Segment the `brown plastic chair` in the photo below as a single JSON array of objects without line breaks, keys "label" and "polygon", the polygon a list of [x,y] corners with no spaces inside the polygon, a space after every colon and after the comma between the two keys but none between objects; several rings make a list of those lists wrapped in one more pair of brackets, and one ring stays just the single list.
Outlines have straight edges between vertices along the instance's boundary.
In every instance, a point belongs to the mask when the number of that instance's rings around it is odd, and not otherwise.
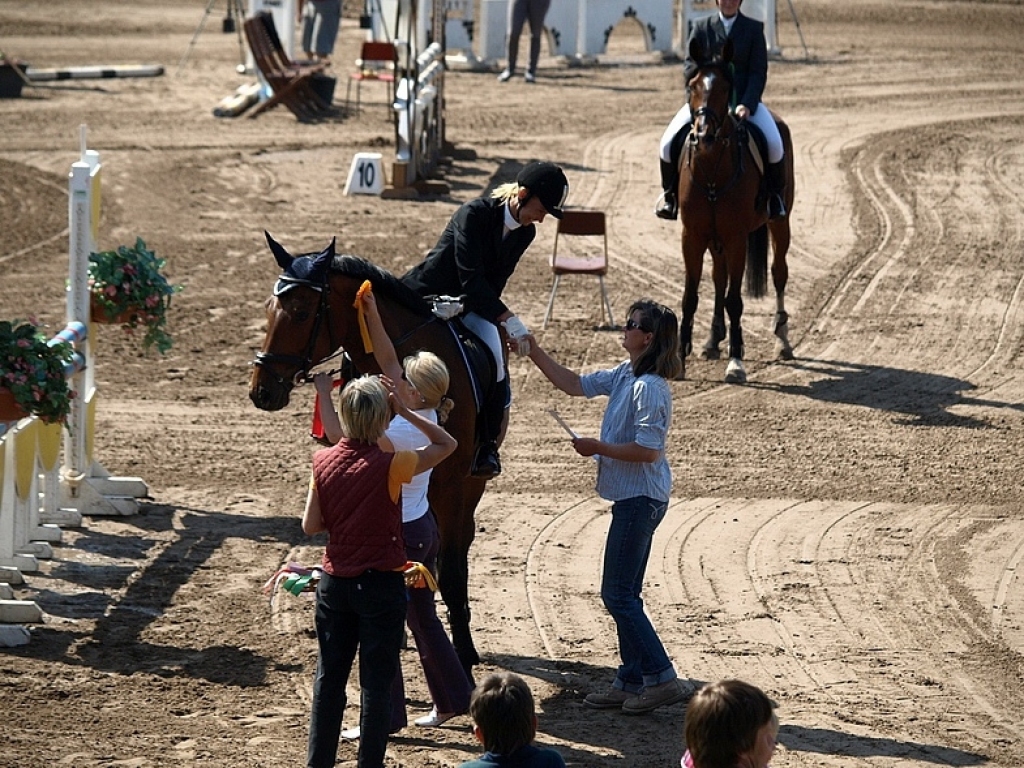
[{"label": "brown plastic chair", "polygon": [[[565,275],[587,275],[596,276],[600,282],[602,319],[607,316],[608,326],[615,326],[604,280],[608,270],[608,250],[605,212],[601,211],[565,210],[562,219],[558,221],[550,263],[553,274],[553,283],[542,329],[546,329],[552,310],[561,277]],[[573,241],[565,241],[568,236]],[[558,252],[561,244],[562,252]]]},{"label": "brown plastic chair", "polygon": [[393,43],[385,41],[365,41],[362,45],[359,59],[356,60],[357,69],[350,74],[346,91],[346,110],[349,105],[352,82],[356,82],[356,114],[360,109],[360,92],[362,81],[377,81],[386,83],[388,100],[385,105],[390,112],[393,103],[392,90],[395,79],[396,49]]}]

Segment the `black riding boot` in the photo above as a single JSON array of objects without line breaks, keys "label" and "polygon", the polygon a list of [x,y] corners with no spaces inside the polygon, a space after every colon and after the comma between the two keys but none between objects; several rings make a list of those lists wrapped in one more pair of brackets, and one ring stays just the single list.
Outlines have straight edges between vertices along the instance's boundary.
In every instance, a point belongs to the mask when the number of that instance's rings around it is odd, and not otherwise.
[{"label": "black riding boot", "polygon": [[503,419],[506,399],[505,381],[497,384],[481,410],[480,444],[475,455],[471,472],[472,476],[488,479],[499,476],[501,472],[501,467],[497,443]]},{"label": "black riding boot", "polygon": [[678,216],[678,209],[677,192],[679,179],[677,169],[672,163],[661,160],[660,164],[661,180],[663,191],[660,202],[655,211],[657,217],[668,220],[676,220]]},{"label": "black riding boot", "polygon": [[655,211],[657,217],[668,220],[676,220],[678,216],[678,205],[679,165],[682,152],[682,148],[691,129],[692,123],[686,123],[671,140],[669,148],[670,161],[660,161],[661,177],[663,192],[660,203]]},{"label": "black riding boot", "polygon": [[769,190],[769,219],[778,219],[787,215],[784,197],[785,189],[784,159],[767,165],[767,178]]}]

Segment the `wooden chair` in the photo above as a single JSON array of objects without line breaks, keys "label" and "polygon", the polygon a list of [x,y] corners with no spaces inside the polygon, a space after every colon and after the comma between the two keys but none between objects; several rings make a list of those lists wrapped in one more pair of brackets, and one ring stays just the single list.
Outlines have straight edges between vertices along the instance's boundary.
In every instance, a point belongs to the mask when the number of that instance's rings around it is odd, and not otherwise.
[{"label": "wooden chair", "polygon": [[[553,274],[553,283],[542,329],[546,329],[552,310],[561,277],[565,275],[590,275],[599,278],[602,304],[602,320],[606,314],[609,327],[615,326],[604,280],[608,270],[608,250],[605,212],[601,211],[565,210],[562,219],[558,221],[550,263]],[[570,242],[565,238],[573,238]]]},{"label": "wooden chair", "polygon": [[346,111],[348,110],[352,82],[356,82],[356,114],[360,109],[360,92],[362,81],[377,81],[384,82],[387,87],[387,99],[386,106],[390,113],[393,104],[392,91],[395,80],[396,52],[394,43],[385,41],[365,41],[362,45],[360,55],[356,62],[357,69],[350,74],[346,90]]},{"label": "wooden chair", "polygon": [[282,47],[271,12],[264,11],[256,14],[245,21],[244,26],[246,37],[253,54],[256,67],[272,91],[272,96],[259,104],[249,116],[253,118],[281,103],[295,114],[299,120],[310,121],[331,113],[330,106],[317,93],[314,86],[314,79],[322,74],[324,64],[299,64],[291,60]]}]

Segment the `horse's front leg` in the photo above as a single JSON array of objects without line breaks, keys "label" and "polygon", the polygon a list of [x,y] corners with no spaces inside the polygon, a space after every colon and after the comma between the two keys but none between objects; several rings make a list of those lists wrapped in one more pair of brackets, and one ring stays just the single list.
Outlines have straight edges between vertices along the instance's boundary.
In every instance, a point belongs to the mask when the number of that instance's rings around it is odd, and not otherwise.
[{"label": "horse's front leg", "polygon": [[724,300],[729,276],[722,257],[713,253],[714,304],[711,324],[708,338],[703,348],[702,355],[707,360],[720,360],[720,344],[726,337],[725,312]]},{"label": "horse's front leg", "polygon": [[698,291],[703,269],[703,247],[688,241],[684,230],[683,248],[685,276],[682,303],[682,314],[680,322],[680,353],[683,363],[683,372],[680,376],[680,381],[685,377],[685,364],[687,356],[692,352],[692,339],[694,318],[698,304]]},{"label": "horse's front leg", "polygon": [[786,259],[790,242],[790,230],[788,217],[770,223],[769,228],[772,240],[773,256],[771,270],[776,297],[776,311],[773,321],[773,332],[776,337],[776,358],[786,360],[793,360],[794,352],[788,336],[788,314],[785,308],[785,291],[788,280],[788,264]]},{"label": "horse's front leg", "polygon": [[743,363],[744,349],[741,319],[743,310],[742,287],[745,258],[744,245],[731,251],[727,249],[724,260],[729,263],[728,274],[728,284],[725,296],[725,307],[729,317],[729,360],[726,370],[725,381],[729,383],[745,383],[747,378]]}]

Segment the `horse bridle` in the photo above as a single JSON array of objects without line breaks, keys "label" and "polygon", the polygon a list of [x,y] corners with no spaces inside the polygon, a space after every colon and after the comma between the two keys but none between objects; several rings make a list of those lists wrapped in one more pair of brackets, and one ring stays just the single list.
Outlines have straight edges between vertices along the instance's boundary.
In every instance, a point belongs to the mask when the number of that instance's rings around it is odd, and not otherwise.
[{"label": "horse bridle", "polygon": [[[314,361],[313,353],[323,320],[329,314],[329,287],[326,280],[320,283],[281,274],[274,286],[273,296],[278,297],[295,287],[301,286],[309,288],[319,293],[320,297],[312,329],[304,356],[258,352],[250,365],[262,367],[282,386],[288,383],[285,377],[275,374],[266,366],[276,364],[297,365],[298,369],[291,379],[290,386],[296,386],[313,381],[313,377],[310,371],[316,366],[341,354],[341,349],[320,360]],[[332,350],[337,349],[328,323],[328,331]],[[341,368],[327,372],[331,375],[340,372]]]}]

